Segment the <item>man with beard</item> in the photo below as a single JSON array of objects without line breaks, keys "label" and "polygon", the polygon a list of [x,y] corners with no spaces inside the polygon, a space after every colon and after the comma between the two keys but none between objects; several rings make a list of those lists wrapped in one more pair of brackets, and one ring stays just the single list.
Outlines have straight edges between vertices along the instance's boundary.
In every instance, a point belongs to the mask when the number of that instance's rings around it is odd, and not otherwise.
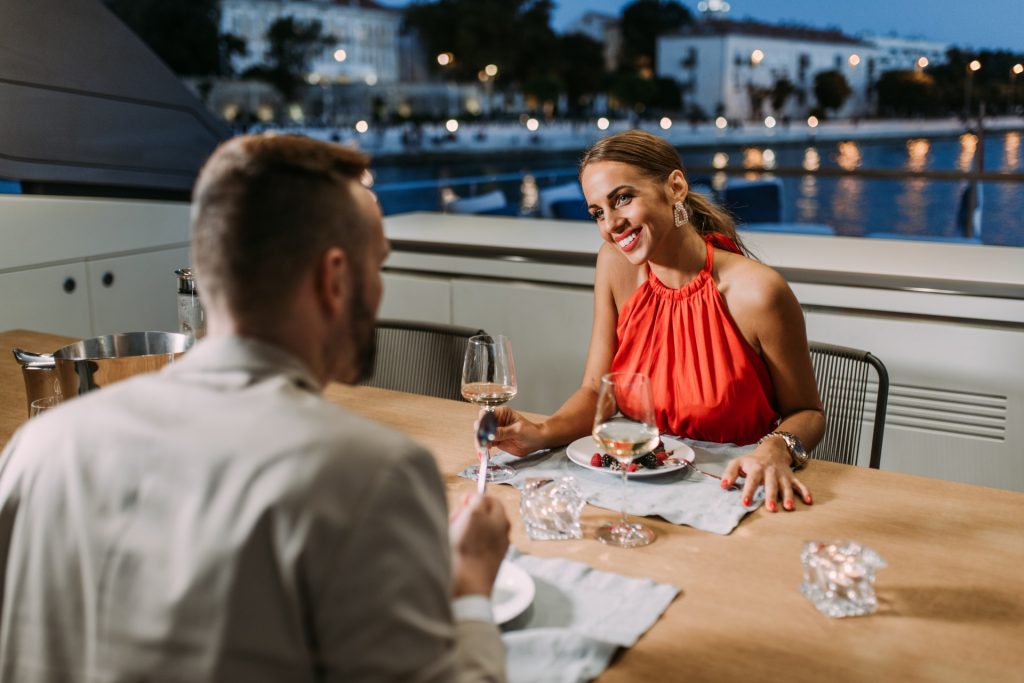
[{"label": "man with beard", "polygon": [[373,368],[374,320],[382,295],[380,268],[389,251],[375,197],[362,183],[368,159],[354,150],[294,136],[268,135],[237,138],[222,145],[204,166],[193,194],[193,254],[207,315],[209,336],[164,371],[123,382],[65,404],[30,422],[16,434],[0,460],[0,681],[430,681],[504,680],[503,649],[487,598],[508,543],[508,523],[499,502],[474,496],[447,522],[443,482],[429,453],[407,439],[322,399],[320,391],[331,379],[354,384]]}]

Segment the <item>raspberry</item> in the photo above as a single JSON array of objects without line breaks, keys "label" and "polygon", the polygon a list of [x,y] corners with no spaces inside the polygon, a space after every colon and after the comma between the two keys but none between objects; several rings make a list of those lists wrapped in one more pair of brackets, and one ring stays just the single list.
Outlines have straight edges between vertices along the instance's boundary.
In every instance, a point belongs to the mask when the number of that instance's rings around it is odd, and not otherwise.
[{"label": "raspberry", "polygon": [[665,451],[662,451],[654,453],[655,457],[659,462],[663,462],[667,460],[669,456]]},{"label": "raspberry", "polygon": [[638,464],[635,462],[631,462],[628,466],[627,471],[630,472],[635,472],[638,468]]},{"label": "raspberry", "polygon": [[591,466],[596,467],[602,467],[602,459],[600,453],[594,453],[592,457],[590,462]]}]

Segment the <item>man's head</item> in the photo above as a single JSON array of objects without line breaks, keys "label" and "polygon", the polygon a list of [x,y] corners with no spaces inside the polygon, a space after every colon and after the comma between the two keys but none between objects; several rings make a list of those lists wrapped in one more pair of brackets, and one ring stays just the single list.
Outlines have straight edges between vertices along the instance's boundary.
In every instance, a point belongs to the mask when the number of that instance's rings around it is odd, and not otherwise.
[{"label": "man's head", "polygon": [[306,357],[323,379],[357,380],[372,369],[373,329],[382,291],[379,269],[388,252],[376,199],[362,182],[367,176],[368,157],[353,149],[297,136],[267,135],[237,137],[221,145],[204,165],[193,193],[193,256],[199,286],[210,321],[211,334],[217,329],[266,338],[283,344]]}]

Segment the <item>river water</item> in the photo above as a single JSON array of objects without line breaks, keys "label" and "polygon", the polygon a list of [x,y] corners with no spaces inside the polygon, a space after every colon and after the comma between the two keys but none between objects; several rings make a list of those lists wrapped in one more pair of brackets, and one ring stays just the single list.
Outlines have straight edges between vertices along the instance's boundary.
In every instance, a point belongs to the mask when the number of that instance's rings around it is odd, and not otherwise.
[{"label": "river water", "polygon": [[[745,167],[755,164],[808,169],[808,175],[780,177],[783,184],[783,222],[829,224],[838,235],[863,236],[874,232],[949,238],[963,233],[957,225],[957,212],[964,182],[913,178],[882,180],[854,177],[824,177],[812,175],[816,168],[932,170],[972,170],[979,151],[977,137],[966,133],[958,138],[918,138],[902,141],[817,143],[811,146],[752,146],[743,148],[682,150],[685,165],[697,167]],[[422,210],[442,210],[442,195],[472,196],[500,188],[522,213],[533,213],[537,189],[574,180],[578,153],[561,155],[503,157],[498,154],[451,162],[386,162],[374,165],[377,191],[385,214]],[[981,238],[985,244],[1024,246],[1024,183],[986,182],[982,189]],[[990,171],[1021,171],[1024,167],[1021,151],[1022,134],[1017,131],[985,135],[984,168]],[[725,179],[712,176],[714,184]]]}]

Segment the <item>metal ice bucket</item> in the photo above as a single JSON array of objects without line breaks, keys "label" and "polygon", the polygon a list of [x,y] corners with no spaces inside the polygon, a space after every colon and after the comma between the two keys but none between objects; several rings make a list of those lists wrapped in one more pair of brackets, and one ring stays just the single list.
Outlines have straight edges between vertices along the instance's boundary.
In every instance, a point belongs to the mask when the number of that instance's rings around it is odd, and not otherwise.
[{"label": "metal ice bucket", "polygon": [[112,334],[79,341],[61,348],[51,354],[38,354],[17,348],[12,351],[22,368],[28,404],[37,399],[60,394],[65,400],[141,373],[156,371],[186,351],[195,341],[192,336],[178,333],[149,331]]}]

